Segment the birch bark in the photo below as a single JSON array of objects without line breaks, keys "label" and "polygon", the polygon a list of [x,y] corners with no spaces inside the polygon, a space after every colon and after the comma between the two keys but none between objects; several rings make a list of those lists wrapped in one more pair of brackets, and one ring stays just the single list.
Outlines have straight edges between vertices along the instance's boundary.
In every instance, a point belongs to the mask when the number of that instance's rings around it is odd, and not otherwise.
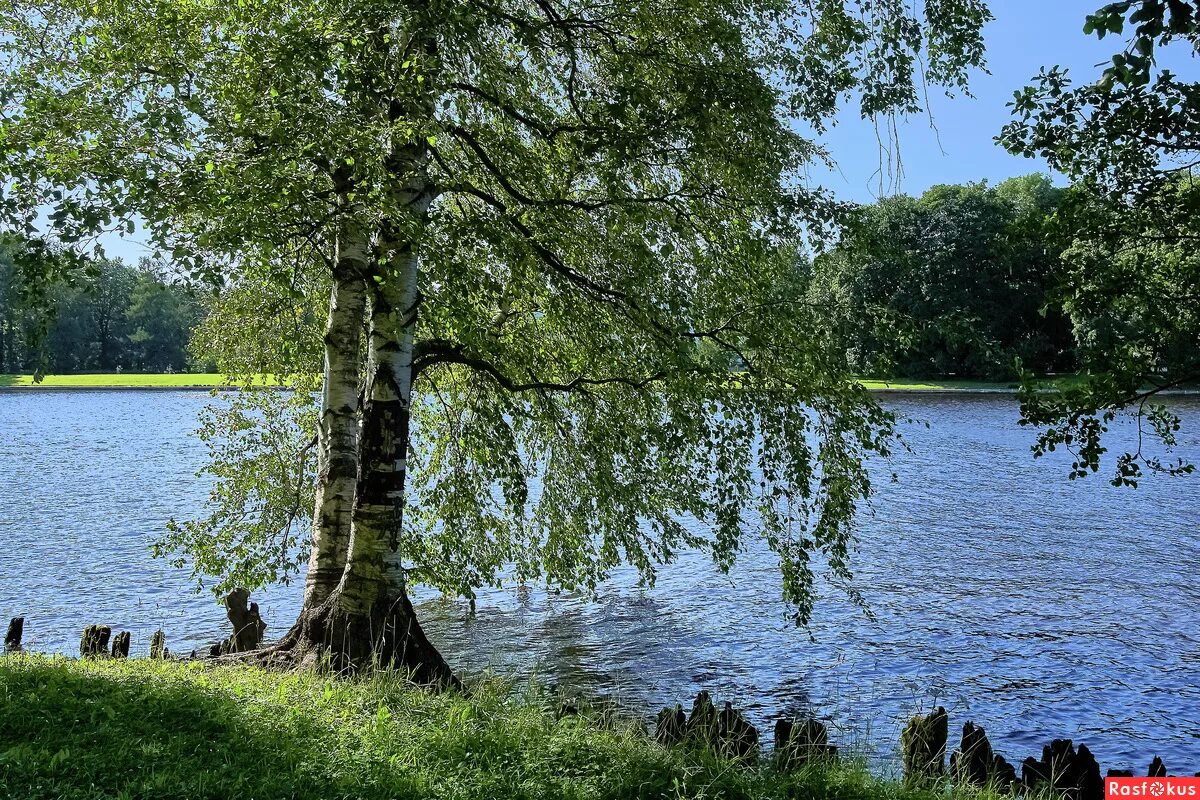
[{"label": "birch bark", "polygon": [[318,431],[319,460],[312,547],[305,585],[304,604],[308,607],[321,605],[338,585],[344,571],[351,535],[352,512],[358,467],[358,423],[360,380],[360,349],[366,302],[364,278],[369,259],[366,237],[348,225],[339,239],[327,327],[324,339],[324,385]]}]

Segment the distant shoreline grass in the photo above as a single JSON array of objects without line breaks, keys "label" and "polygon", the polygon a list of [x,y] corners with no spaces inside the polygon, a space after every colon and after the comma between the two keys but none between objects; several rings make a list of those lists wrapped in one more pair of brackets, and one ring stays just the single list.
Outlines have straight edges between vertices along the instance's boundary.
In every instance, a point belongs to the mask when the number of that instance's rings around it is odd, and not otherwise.
[{"label": "distant shoreline grass", "polygon": [[[35,382],[32,375],[0,375],[0,389],[34,390],[49,389],[53,390],[66,389],[195,389],[200,390],[223,389],[239,389],[225,375],[217,373],[89,373],[85,374],[60,374],[44,376],[40,382]],[[271,377],[263,377],[263,385],[271,385],[275,383]]]},{"label": "distant shoreline grass", "polygon": [[956,393],[985,393],[1016,394],[1020,385],[1016,382],[989,382],[965,380],[947,380],[943,381],[927,380],[906,380],[902,379],[888,380],[865,379],[860,381],[864,387],[873,392]]},{"label": "distant shoreline grass", "polygon": [[0,656],[0,796],[39,800],[82,798],[373,798],[471,800],[649,800],[788,800],[997,800],[994,793],[945,789],[920,790],[870,774],[860,763],[847,762],[786,772],[774,768],[769,755],[743,765],[702,748],[658,745],[638,721],[609,711],[583,709],[558,714],[559,701],[541,690],[494,682],[475,685],[470,696],[438,694],[413,687],[392,672],[359,679],[337,679],[310,672],[270,672],[246,666],[136,660],[85,660],[22,654]]},{"label": "distant shoreline grass", "polygon": [[[240,386],[231,382],[227,376],[219,373],[174,373],[170,374],[128,373],[46,374],[40,383],[35,383],[32,375],[0,374],[0,390],[214,390],[239,390]],[[994,382],[948,379],[943,380],[863,379],[860,383],[872,393],[935,394],[998,394],[1015,395],[1020,387],[1016,381]],[[1046,379],[1047,383],[1064,385],[1080,380],[1075,376],[1065,375]],[[1164,395],[1195,394],[1199,391],[1195,386],[1167,391]],[[259,379],[262,386],[277,386],[278,382],[271,376],[263,376]]]},{"label": "distant shoreline grass", "polygon": [[[0,389],[238,389],[237,385],[230,383],[226,375],[216,373],[182,373],[160,374],[126,373],[90,373],[75,374],[45,375],[40,383],[35,383],[32,375],[0,375]],[[978,392],[1011,393],[1016,391],[1017,383],[993,383],[976,381],[862,380],[867,389],[878,392]],[[268,377],[264,381],[264,385],[271,385],[275,382]]]}]

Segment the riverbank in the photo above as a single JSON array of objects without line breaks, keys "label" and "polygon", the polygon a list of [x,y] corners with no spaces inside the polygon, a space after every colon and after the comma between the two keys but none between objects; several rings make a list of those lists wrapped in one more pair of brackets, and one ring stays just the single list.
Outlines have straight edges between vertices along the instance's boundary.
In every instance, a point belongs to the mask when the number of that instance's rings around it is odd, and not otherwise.
[{"label": "riverbank", "polygon": [[233,388],[224,375],[215,373],[180,373],[158,374],[116,373],[96,373],[92,374],[45,375],[40,382],[35,382],[33,375],[0,375],[0,389],[36,390],[45,389],[168,389],[174,390],[185,389],[208,390],[216,388]]},{"label": "riverbank", "polygon": [[[240,386],[221,373],[205,373],[137,374],[133,373],[88,373],[90,374],[45,375],[40,382],[35,382],[32,375],[0,375],[0,391],[9,390],[35,391],[40,390],[191,390],[203,391],[220,390],[238,390]],[[1015,395],[1020,387],[1017,382],[992,382],[961,380],[887,380],[865,379],[860,382],[872,393],[935,394],[992,394]],[[1189,388],[1168,390],[1164,395],[1185,395],[1200,394],[1200,390]],[[263,376],[259,379],[262,386],[278,386],[277,380],[271,376]],[[1058,383],[1065,384],[1078,380],[1073,376],[1063,376],[1052,380]]]},{"label": "riverbank", "polygon": [[559,714],[553,697],[500,685],[479,686],[470,698],[422,691],[389,674],[358,680],[337,680],[309,673],[276,673],[248,667],[137,660],[89,661],[25,654],[0,657],[0,796],[32,799],[101,797],[276,798],[593,798],[808,798],[822,800],[947,800],[951,793],[920,791],[874,777],[853,764],[781,772],[764,762],[745,766],[701,750],[659,746],[637,722],[602,713]]},{"label": "riverbank", "polygon": [[[168,374],[96,373],[92,374],[53,375],[44,376],[41,382],[35,382],[32,375],[0,375],[0,389],[39,390],[87,389],[96,390],[121,389],[159,389],[184,390],[238,389],[237,385],[230,382],[226,376],[218,373],[178,373]],[[949,393],[953,392],[1014,394],[1019,386],[1015,383],[994,383],[971,381],[864,380],[862,385],[874,392]],[[263,385],[272,385],[276,382],[270,377],[263,379]]]}]

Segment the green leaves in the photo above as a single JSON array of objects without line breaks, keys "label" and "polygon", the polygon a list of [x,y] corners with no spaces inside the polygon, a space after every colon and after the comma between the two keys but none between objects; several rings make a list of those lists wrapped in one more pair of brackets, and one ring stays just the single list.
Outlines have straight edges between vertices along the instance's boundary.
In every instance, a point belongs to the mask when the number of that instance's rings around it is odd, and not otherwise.
[{"label": "green leaves", "polygon": [[[1061,70],[1042,71],[1037,83],[1015,96],[1013,122],[1006,126],[999,139],[1011,152],[1040,157],[1078,182],[1058,216],[1062,234],[1074,241],[1065,253],[1067,270],[1058,293],[1075,326],[1081,361],[1091,374],[1083,386],[1043,393],[1030,388],[1022,398],[1026,420],[1044,427],[1034,451],[1043,452],[1056,444],[1071,448],[1077,455],[1072,478],[1098,470],[1108,425],[1119,411],[1129,406],[1139,430],[1169,448],[1173,440],[1173,425],[1160,413],[1150,410],[1146,401],[1161,390],[1200,379],[1200,325],[1193,300],[1200,285],[1200,262],[1194,256],[1200,198],[1189,175],[1200,152],[1200,84],[1184,81],[1169,71],[1155,71],[1156,50],[1179,40],[1193,60],[1200,37],[1195,4],[1178,0],[1128,0],[1105,6],[1086,20],[1085,33],[1126,35],[1125,44],[1095,83],[1075,86]],[[1188,465],[1164,461],[1145,450],[1117,456],[1113,483],[1135,486],[1143,468],[1177,475],[1190,470]]]},{"label": "green leaves", "polygon": [[[872,491],[863,460],[890,447],[891,421],[853,381],[819,314],[802,301],[799,241],[820,240],[841,220],[842,208],[804,178],[823,150],[795,133],[804,122],[819,130],[853,92],[867,116],[917,110],[922,79],[959,89],[983,57],[980,29],[990,16],[979,0],[928,0],[920,17],[900,3],[870,0],[566,3],[564,17],[543,4],[505,0],[491,4],[151,3],[134,11],[86,2],[21,0],[0,10],[0,46],[11,65],[0,88],[19,112],[0,122],[0,155],[17,190],[9,221],[25,221],[52,191],[62,192],[62,240],[83,243],[110,219],[137,213],[154,244],[201,277],[237,286],[207,337],[238,371],[261,360],[300,369],[311,331],[294,301],[266,309],[260,301],[301,288],[311,310],[324,302],[301,276],[350,245],[336,231],[361,231],[370,251],[356,255],[367,285],[386,289],[397,252],[418,256],[421,294],[416,313],[419,425],[410,447],[416,483],[404,516],[402,555],[415,576],[461,595],[513,573],[589,587],[619,562],[633,563],[646,579],[684,547],[702,547],[723,567],[733,561],[745,536],[763,536],[783,559],[782,592],[803,620],[811,611],[817,562],[846,578],[855,504]],[[170,543],[210,567],[252,582],[290,575],[293,528],[284,484],[310,474],[285,458],[310,424],[299,410],[268,412],[262,415],[287,435],[252,430],[250,410],[211,417],[209,431],[225,430],[212,465],[221,478],[212,518],[176,528]],[[236,515],[247,507],[266,509],[247,524]]]},{"label": "green leaves", "polygon": [[1061,312],[1043,313],[1059,269],[1060,244],[1051,236],[1047,222],[1063,195],[1043,176],[1033,175],[1007,181],[994,188],[982,184],[933,187],[921,199],[891,198],[861,210],[838,248],[816,259],[809,299],[823,307],[859,374],[876,377],[931,377],[951,374],[968,379],[1003,380],[1014,378],[1013,364],[1020,358],[1041,372],[1069,369],[1070,327]]}]

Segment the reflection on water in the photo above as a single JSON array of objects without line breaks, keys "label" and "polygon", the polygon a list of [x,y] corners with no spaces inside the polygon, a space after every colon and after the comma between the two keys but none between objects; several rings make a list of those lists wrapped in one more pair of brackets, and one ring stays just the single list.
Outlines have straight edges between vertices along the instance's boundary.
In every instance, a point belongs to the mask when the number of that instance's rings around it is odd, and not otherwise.
[{"label": "reflection on water", "polygon": [[[1018,427],[1011,398],[980,396],[889,397],[887,404],[932,426],[914,425],[906,432],[913,450],[890,465],[900,480],[882,485],[872,514],[863,514],[856,578],[877,618],[870,620],[829,588],[808,631],[794,629],[780,603],[775,561],[764,548],[749,547],[731,576],[720,575],[705,559],[690,555],[663,571],[654,589],[639,588],[632,571],[619,571],[591,598],[532,589],[481,592],[474,617],[462,603],[422,597],[419,607],[431,635],[458,669],[531,675],[575,693],[608,695],[648,711],[706,689],[745,708],[761,724],[782,711],[811,708],[833,723],[838,739],[885,759],[894,747],[900,717],[938,702],[950,707],[953,725],[971,718],[985,726],[1002,752],[1017,761],[1057,735],[1086,741],[1105,766],[1143,766],[1158,752],[1174,773],[1200,770],[1200,593],[1193,568],[1200,556],[1200,478],[1150,479],[1137,491],[1115,489],[1100,477],[1069,483],[1062,459],[1030,459],[1030,431]],[[200,509],[207,487],[196,475],[204,450],[192,436],[204,393],[12,393],[0,394],[0,616],[27,615],[26,641],[34,649],[73,652],[84,624],[102,622],[134,631],[134,649],[146,649],[151,631],[163,626],[176,650],[186,650],[224,636],[224,615],[208,595],[194,595],[186,575],[148,556],[147,548],[167,519]],[[297,612],[299,588],[282,586],[261,600],[271,632],[281,633]],[[1179,454],[1200,461],[1200,403],[1179,402],[1186,419]]]}]

